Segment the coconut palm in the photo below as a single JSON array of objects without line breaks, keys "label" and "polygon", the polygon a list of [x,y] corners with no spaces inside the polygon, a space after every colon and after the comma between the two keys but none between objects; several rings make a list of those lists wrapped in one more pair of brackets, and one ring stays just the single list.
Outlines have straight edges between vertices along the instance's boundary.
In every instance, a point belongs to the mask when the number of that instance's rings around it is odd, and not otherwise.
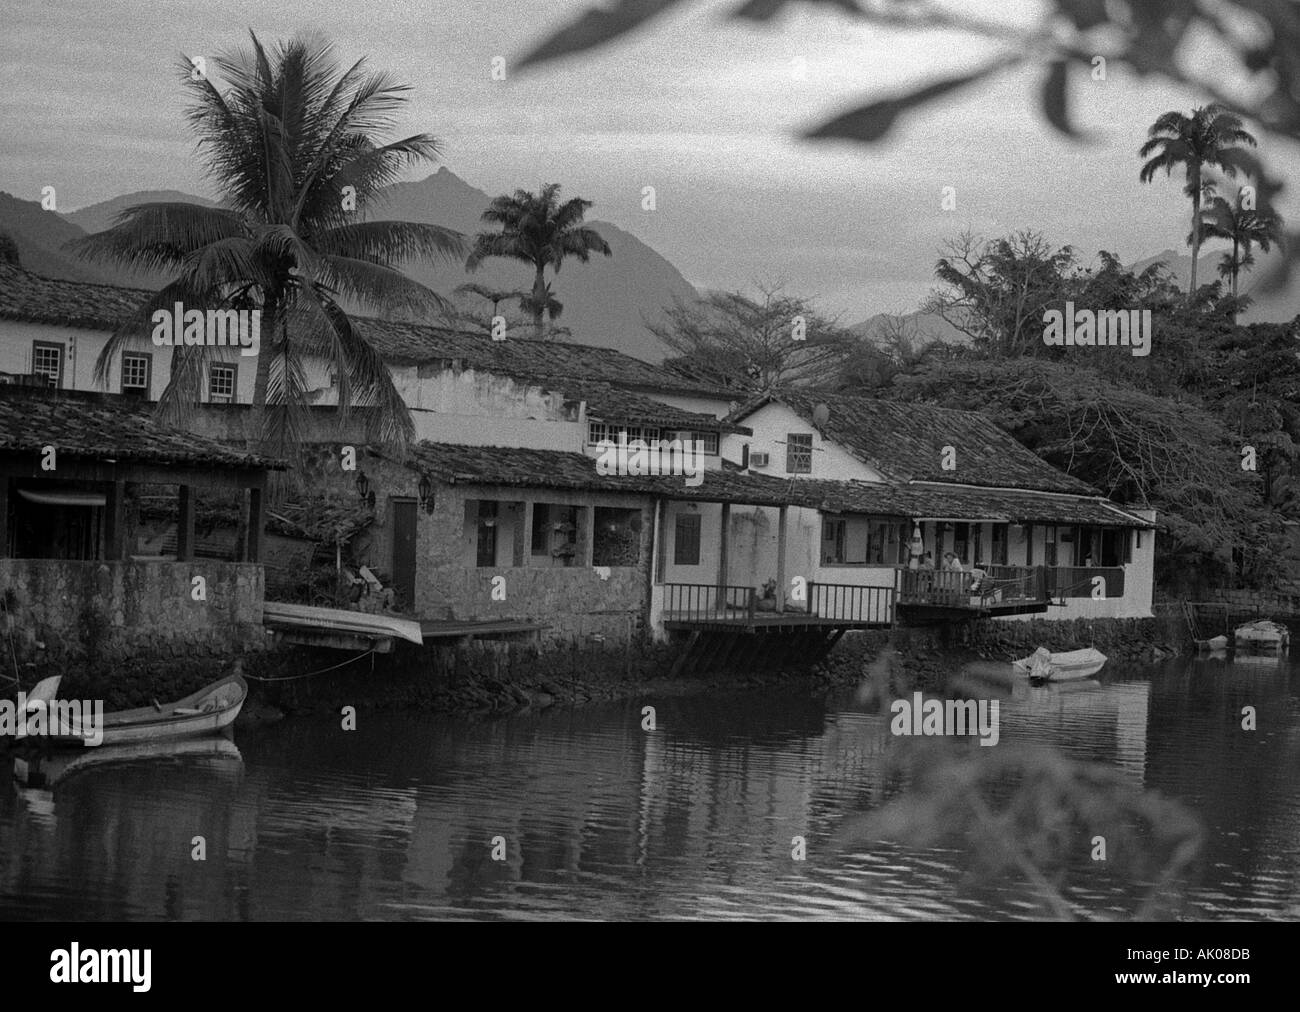
[{"label": "coconut palm", "polygon": [[[341,415],[354,405],[379,408],[379,437],[403,446],[414,434],[410,416],[380,355],[354,329],[339,301],[347,299],[380,312],[445,312],[447,301],[399,272],[394,264],[413,258],[459,259],[465,252],[461,234],[436,226],[402,221],[363,220],[368,203],[411,164],[435,160],[439,142],[424,133],[385,143],[377,136],[391,127],[409,88],[357,61],[345,70],[328,42],[312,34],[277,44],[269,52],[252,32],[252,49],[210,60],[210,75],[195,75],[190,60],[181,60],[182,82],[194,99],[187,113],[209,172],[224,199],[213,208],[184,203],[146,203],[125,209],[110,230],[77,239],[72,248],[81,256],[169,274],[173,278],[112,336],[97,360],[96,373],[103,382],[120,350],[150,334],[151,314],[179,302],[189,307],[260,309],[262,349],[257,357],[249,433],[251,442],[268,441],[268,422],[274,420],[280,448],[297,443],[306,417],[308,359],[323,359],[337,378]],[[159,407],[165,417],[179,419],[188,405],[198,402],[211,347],[174,347],[171,379]],[[213,71],[227,82],[222,89],[210,78]]]},{"label": "coconut palm", "polygon": [[499,304],[503,301],[514,299],[522,300],[528,297],[529,293],[525,290],[492,288],[473,282],[460,284],[454,291],[458,294],[474,294],[492,303],[492,315],[497,317]]},{"label": "coconut palm", "polygon": [[534,282],[525,311],[532,313],[536,337],[544,335],[543,318],[554,302],[544,275],[547,265],[557,274],[564,259],[570,256],[587,263],[593,251],[610,257],[612,250],[598,232],[582,224],[586,211],[593,206],[591,201],[575,198],[559,203],[560,184],[546,184],[537,194],[519,188],[514,194],[495,197],[481,216],[483,222],[500,225],[500,231],[478,234],[466,262],[467,269],[474,272],[485,259],[496,257],[522,261],[534,267]]},{"label": "coconut palm", "polygon": [[1201,234],[1205,238],[1219,238],[1231,242],[1232,250],[1222,255],[1218,268],[1221,277],[1230,278],[1233,300],[1238,296],[1239,272],[1255,264],[1252,251],[1255,246],[1267,254],[1275,242],[1279,241],[1281,222],[1278,216],[1242,206],[1241,192],[1232,203],[1219,196],[1212,197],[1202,212]]},{"label": "coconut palm", "polygon": [[1161,168],[1170,176],[1176,166],[1184,165],[1186,184],[1183,191],[1192,201],[1191,229],[1192,259],[1188,296],[1196,292],[1198,260],[1202,236],[1200,228],[1203,187],[1203,169],[1215,166],[1229,176],[1235,176],[1243,166],[1245,151],[1240,145],[1256,146],[1256,139],[1243,127],[1241,119],[1215,104],[1193,109],[1191,117],[1175,110],[1161,114],[1148,130],[1148,138],[1139,151],[1140,156],[1147,159],[1140,171],[1140,182],[1149,183]]}]

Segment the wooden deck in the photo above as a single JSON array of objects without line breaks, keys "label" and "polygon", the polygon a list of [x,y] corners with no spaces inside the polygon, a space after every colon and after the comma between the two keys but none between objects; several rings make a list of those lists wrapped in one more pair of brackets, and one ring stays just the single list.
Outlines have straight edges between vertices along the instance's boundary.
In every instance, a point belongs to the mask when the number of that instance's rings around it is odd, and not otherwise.
[{"label": "wooden deck", "polygon": [[770,633],[820,629],[829,631],[855,629],[888,628],[894,624],[894,588],[831,584],[808,582],[805,601],[783,603],[782,611],[762,609],[755,587],[664,583],[663,627],[670,630],[712,630],[742,633]]},{"label": "wooden deck", "polygon": [[703,630],[712,629],[739,632],[776,632],[810,628],[851,629],[888,628],[891,624],[889,620],[871,621],[863,619],[848,619],[793,611],[784,613],[760,612],[751,617],[747,614],[705,614],[686,612],[672,613],[664,612],[663,623],[665,629],[680,630]]}]

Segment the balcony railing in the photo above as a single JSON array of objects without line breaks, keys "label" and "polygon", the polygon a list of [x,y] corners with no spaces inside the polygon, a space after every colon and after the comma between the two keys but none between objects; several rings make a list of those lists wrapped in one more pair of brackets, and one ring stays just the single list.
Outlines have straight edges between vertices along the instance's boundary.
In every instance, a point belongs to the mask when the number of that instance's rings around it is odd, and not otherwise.
[{"label": "balcony railing", "polygon": [[857,623],[892,624],[894,620],[895,588],[844,584],[832,584],[810,581],[808,585],[809,614],[819,617]]},{"label": "balcony railing", "polygon": [[757,592],[753,587],[698,584],[666,583],[664,587],[664,605],[665,617],[678,621],[702,621],[745,617],[751,620],[756,612]]},{"label": "balcony railing", "polygon": [[967,571],[935,570],[901,570],[899,602],[905,604],[920,604],[944,607],[979,608],[1001,604],[1046,601],[1048,596],[1048,581],[1043,567],[989,565],[981,568],[984,575],[977,578],[974,573]]}]

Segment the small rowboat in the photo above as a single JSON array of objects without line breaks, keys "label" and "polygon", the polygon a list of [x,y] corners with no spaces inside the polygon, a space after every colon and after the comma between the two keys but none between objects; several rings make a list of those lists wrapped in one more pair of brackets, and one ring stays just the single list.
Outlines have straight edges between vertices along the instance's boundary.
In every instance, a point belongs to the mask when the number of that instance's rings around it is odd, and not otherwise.
[{"label": "small rowboat", "polygon": [[1053,653],[1041,646],[1031,656],[1012,662],[1013,667],[1019,674],[1027,676],[1036,681],[1068,681],[1088,678],[1097,673],[1107,661],[1106,656],[1092,647],[1066,652]]},{"label": "small rowboat", "polygon": [[1267,650],[1285,651],[1289,645],[1289,631],[1286,626],[1267,620],[1257,620],[1238,627],[1234,632],[1237,647]]},{"label": "small rowboat", "polygon": [[47,743],[58,746],[93,747],[206,736],[226,728],[236,719],[248,694],[247,682],[238,674],[232,674],[174,703],[108,713],[103,715],[102,739],[95,744],[96,733],[84,714],[76,715],[61,712],[57,702],[50,704],[50,724],[45,735],[39,736]]},{"label": "small rowboat", "polygon": [[166,759],[184,761],[198,768],[209,769],[220,774],[238,774],[242,769],[242,756],[235,744],[226,737],[218,735],[209,738],[156,741],[91,748],[15,757],[12,768],[13,779],[20,788],[49,790],[81,772],[119,765]]}]

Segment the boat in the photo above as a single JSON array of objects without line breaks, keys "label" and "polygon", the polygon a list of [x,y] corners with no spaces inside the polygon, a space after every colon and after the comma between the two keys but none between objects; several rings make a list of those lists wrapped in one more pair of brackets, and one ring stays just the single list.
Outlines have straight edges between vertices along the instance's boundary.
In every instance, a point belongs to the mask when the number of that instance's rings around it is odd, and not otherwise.
[{"label": "boat", "polygon": [[1214,652],[1219,652],[1227,650],[1230,642],[1229,638],[1225,635],[1220,635],[1204,640],[1196,640],[1195,643],[1198,649],[1204,649]]},{"label": "boat", "polygon": [[1267,620],[1257,620],[1237,627],[1234,634],[1236,645],[1240,648],[1285,651],[1289,645],[1289,630],[1286,626]]},{"label": "boat", "polygon": [[1054,653],[1040,646],[1031,656],[1012,662],[1013,668],[1019,673],[1037,681],[1068,681],[1088,678],[1097,673],[1107,661],[1106,656],[1094,648],[1088,648],[1072,651]]},{"label": "boat", "polygon": [[422,646],[423,640],[420,622],[394,616],[365,612],[267,601],[263,607],[263,623],[270,628],[287,631],[314,630],[349,634],[372,638],[397,638]]},{"label": "boat", "polygon": [[[107,713],[103,715],[101,737],[80,715],[60,712],[56,703],[48,716],[49,725],[39,739],[53,746],[96,747],[205,736],[226,728],[236,719],[248,694],[247,684],[240,674],[232,674],[174,703]],[[37,740],[28,735],[28,742]]]}]

